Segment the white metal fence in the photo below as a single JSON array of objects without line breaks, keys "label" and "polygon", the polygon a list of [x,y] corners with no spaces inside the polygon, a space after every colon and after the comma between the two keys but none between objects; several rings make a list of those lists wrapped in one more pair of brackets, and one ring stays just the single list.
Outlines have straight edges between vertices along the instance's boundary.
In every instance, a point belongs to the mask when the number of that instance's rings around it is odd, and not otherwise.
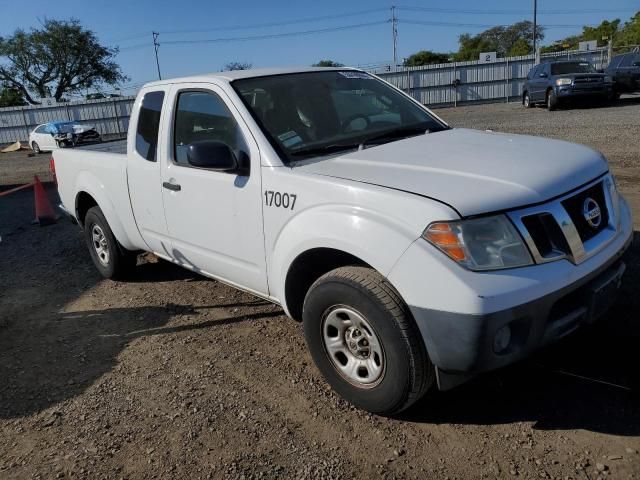
[{"label": "white metal fence", "polygon": [[[528,73],[535,63],[535,56],[529,56],[502,58],[490,63],[482,63],[478,61],[452,63],[415,67],[398,67],[393,71],[379,69],[371,71],[406,92],[425,105],[439,105],[519,99]],[[40,124],[52,121],[75,121],[94,125],[101,134],[107,136],[124,136],[127,132],[130,114],[135,97],[131,96],[80,102],[72,102],[51,107],[37,106],[6,108],[0,109],[0,144],[27,140],[30,131]],[[589,52],[574,51],[542,55],[541,61],[559,59],[584,60],[592,62],[598,68],[606,67],[609,59],[606,47]]]},{"label": "white metal fence", "polygon": [[[387,68],[371,70],[375,74],[411,95],[417,100],[426,105],[438,105],[516,99],[521,97],[527,74],[536,62],[534,54],[520,57],[499,58],[494,62],[487,63],[476,61],[458,62],[426,66]],[[606,47],[588,52],[580,51],[573,51],[541,55],[541,61],[560,60],[564,59],[590,61],[597,68],[604,68],[608,63],[608,51]]]},{"label": "white metal fence", "polygon": [[126,135],[132,107],[135,97],[131,96],[88,101],[63,103],[55,106],[35,106],[0,108],[0,144],[12,143],[18,140],[26,142],[31,131],[39,124],[55,121],[75,121],[85,124],[94,125],[99,133],[106,136],[121,136]]}]

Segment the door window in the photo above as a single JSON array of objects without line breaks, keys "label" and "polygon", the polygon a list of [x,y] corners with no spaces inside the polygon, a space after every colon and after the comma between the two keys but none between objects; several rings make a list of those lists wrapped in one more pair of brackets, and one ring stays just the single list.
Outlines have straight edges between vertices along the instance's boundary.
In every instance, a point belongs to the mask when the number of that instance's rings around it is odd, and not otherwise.
[{"label": "door window", "polygon": [[230,147],[238,157],[241,151],[247,150],[241,131],[234,117],[221,98],[212,91],[184,91],[179,93],[175,118],[174,131],[174,162],[180,165],[189,165],[187,158],[187,152],[189,144],[204,140],[221,142]]},{"label": "door window", "polygon": [[153,91],[145,94],[142,100],[139,113],[136,135],[136,152],[148,161],[156,161],[157,153],[158,136],[161,112],[164,95],[164,91]]},{"label": "door window", "polygon": [[632,53],[625,55],[625,56],[620,66],[620,67],[624,68],[628,68],[640,64],[640,54],[636,54]]}]

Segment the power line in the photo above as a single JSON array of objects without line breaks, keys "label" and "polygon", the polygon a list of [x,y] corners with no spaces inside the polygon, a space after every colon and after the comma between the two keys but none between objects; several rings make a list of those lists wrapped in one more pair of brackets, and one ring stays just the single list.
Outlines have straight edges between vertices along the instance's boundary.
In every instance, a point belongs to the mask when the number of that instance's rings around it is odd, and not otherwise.
[{"label": "power line", "polygon": [[236,25],[224,27],[217,27],[205,29],[200,29],[163,31],[162,33],[167,35],[172,34],[195,33],[201,33],[217,31],[243,30],[263,28],[303,23],[308,23],[327,20],[363,15],[371,13],[386,11],[388,9],[383,7],[345,13],[295,19],[283,21],[245,25]]},{"label": "power line", "polygon": [[[498,10],[474,9],[458,9],[438,8],[414,6],[400,6],[395,7],[400,10],[413,11],[421,11],[433,13],[471,14],[510,15],[530,14],[531,10],[508,10],[502,9]],[[573,15],[582,13],[587,14],[595,13],[628,12],[634,12],[638,9],[628,9],[624,8],[618,9],[612,9],[567,9],[545,10],[538,10],[538,14],[551,15]]]},{"label": "power line", "polygon": [[[402,23],[420,25],[430,26],[453,27],[480,28],[509,27],[510,25],[505,24],[501,25],[491,24],[462,23],[452,22],[446,22],[424,21],[403,19],[399,18],[398,21]],[[589,25],[565,24],[545,24],[539,26],[546,28],[581,28],[585,26],[591,26]]]},{"label": "power line", "polygon": [[308,35],[322,33],[360,28],[377,25],[386,24],[390,22],[390,20],[372,22],[355,24],[311,30],[259,35],[239,37],[226,37],[210,39],[186,40],[174,40],[162,42],[165,45],[179,45],[205,43],[218,43],[240,41],[247,41],[268,39]]}]

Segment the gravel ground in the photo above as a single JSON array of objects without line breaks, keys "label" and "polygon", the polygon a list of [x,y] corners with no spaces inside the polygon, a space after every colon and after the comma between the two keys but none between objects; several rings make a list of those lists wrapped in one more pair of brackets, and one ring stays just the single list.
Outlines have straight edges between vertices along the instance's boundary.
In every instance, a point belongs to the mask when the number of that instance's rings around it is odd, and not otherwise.
[{"label": "gravel ground", "polygon": [[[329,478],[555,478],[559,479],[640,478],[639,328],[640,235],[628,255],[628,272],[621,300],[601,322],[513,367],[485,375],[451,392],[433,394],[399,419],[376,417],[356,410],[334,395],[317,372],[306,350],[300,326],[284,317],[280,308],[147,255],[141,257],[134,278],[127,282],[103,281],[93,268],[78,228],[65,222],[42,228],[29,225],[34,213],[31,190],[0,198],[0,468],[0,478],[227,478],[232,479]],[[453,125],[551,136],[589,144],[606,154],[636,212],[639,206],[640,102],[631,99],[609,108],[547,112],[541,109],[526,111],[515,105],[488,105],[436,111]],[[0,155],[0,188],[30,180],[34,173],[47,173],[49,156]]]}]

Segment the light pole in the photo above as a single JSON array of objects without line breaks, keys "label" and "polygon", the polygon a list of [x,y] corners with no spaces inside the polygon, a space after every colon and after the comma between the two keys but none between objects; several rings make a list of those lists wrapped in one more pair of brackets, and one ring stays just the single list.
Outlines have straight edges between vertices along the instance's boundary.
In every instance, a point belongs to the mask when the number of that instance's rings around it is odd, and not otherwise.
[{"label": "light pole", "polygon": [[158,53],[158,48],[160,45],[157,41],[159,34],[159,33],[154,31],[152,32],[153,38],[153,42],[155,51],[155,55],[156,61],[159,80],[161,80],[161,76],[159,64]]},{"label": "light pole", "polygon": [[536,54],[536,46],[537,34],[536,36],[537,30],[537,0],[533,0],[533,52],[535,56]]}]

